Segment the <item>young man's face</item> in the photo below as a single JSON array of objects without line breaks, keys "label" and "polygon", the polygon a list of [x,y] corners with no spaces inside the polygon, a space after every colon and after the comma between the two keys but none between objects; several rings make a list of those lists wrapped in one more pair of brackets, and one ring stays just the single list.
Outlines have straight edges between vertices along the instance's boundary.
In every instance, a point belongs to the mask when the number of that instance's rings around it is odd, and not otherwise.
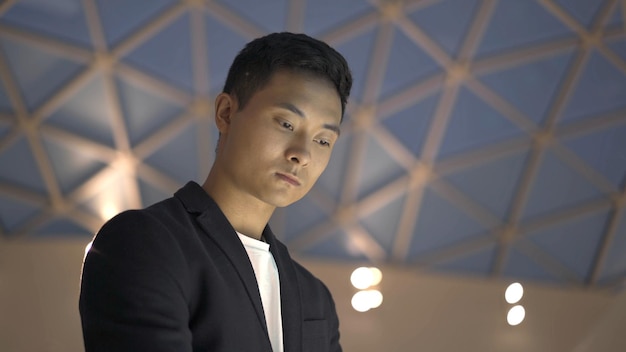
[{"label": "young man's face", "polygon": [[[222,133],[218,159],[234,197],[240,197],[242,201],[255,199],[272,206],[279,207],[288,205],[302,198],[311,188],[327,166],[333,147],[339,136],[339,126],[342,114],[342,109],[340,99],[334,87],[329,82],[311,76],[285,71],[279,71],[274,74],[266,85],[252,96],[243,109],[237,111],[236,101],[229,96],[217,98],[218,127]],[[220,109],[220,99],[222,104],[228,102],[233,106],[229,113]],[[230,117],[227,122],[220,122],[220,115]]]}]

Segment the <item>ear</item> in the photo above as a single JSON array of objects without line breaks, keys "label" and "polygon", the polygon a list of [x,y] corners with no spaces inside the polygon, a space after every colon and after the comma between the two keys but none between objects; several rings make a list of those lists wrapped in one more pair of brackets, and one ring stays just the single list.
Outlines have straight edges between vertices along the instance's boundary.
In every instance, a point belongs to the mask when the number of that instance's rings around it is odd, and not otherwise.
[{"label": "ear", "polygon": [[215,104],[215,119],[216,125],[220,133],[227,133],[231,122],[232,116],[237,109],[236,104],[234,97],[229,94],[225,93],[221,93],[216,97]]}]

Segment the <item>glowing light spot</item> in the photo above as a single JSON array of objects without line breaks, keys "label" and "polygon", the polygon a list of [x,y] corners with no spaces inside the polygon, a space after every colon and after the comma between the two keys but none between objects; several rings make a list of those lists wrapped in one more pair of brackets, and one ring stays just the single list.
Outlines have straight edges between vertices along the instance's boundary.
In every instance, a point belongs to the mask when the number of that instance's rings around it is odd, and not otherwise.
[{"label": "glowing light spot", "polygon": [[358,291],[360,292],[355,293],[351,301],[352,305],[352,306],[356,311],[361,312],[365,312],[371,309],[370,304],[368,300],[368,294],[364,291]]},{"label": "glowing light spot", "polygon": [[523,286],[519,283],[517,282],[510,285],[509,285],[505,292],[505,300],[510,304],[514,304],[520,301],[523,296],[524,292]]},{"label": "glowing light spot", "polygon": [[509,325],[514,326],[519,325],[525,318],[525,311],[524,307],[520,305],[516,305],[510,309],[507,315],[507,321]]},{"label": "glowing light spot", "polygon": [[382,272],[377,268],[359,267],[353,271],[350,280],[353,286],[358,289],[365,289],[377,285],[381,282],[382,278]]},{"label": "glowing light spot", "polygon": [[100,212],[102,219],[106,221],[110,219],[118,213],[119,211],[118,207],[112,202],[107,202],[102,205]]}]

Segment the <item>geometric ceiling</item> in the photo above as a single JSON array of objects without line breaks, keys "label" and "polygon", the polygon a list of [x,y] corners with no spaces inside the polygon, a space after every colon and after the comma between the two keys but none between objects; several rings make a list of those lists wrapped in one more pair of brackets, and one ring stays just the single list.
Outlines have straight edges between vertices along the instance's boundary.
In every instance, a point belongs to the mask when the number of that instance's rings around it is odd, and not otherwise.
[{"label": "geometric ceiling", "polygon": [[202,183],[212,163],[218,133],[213,124],[213,98],[220,92],[231,60],[247,41],[273,31],[304,32],[326,41],[347,57],[355,81],[338,143],[328,168],[310,194],[287,209],[279,209],[270,223],[295,255],[346,261],[397,264],[418,270],[484,277],[503,277],[558,285],[621,288],[626,282],[626,0],[547,0],[428,0],[416,1],[314,0],[238,1],[168,0],[136,1],[108,0],[4,1],[0,6],[0,239],[11,241],[80,236],[90,238],[105,220],[121,210],[146,206],[169,196],[190,179]]}]

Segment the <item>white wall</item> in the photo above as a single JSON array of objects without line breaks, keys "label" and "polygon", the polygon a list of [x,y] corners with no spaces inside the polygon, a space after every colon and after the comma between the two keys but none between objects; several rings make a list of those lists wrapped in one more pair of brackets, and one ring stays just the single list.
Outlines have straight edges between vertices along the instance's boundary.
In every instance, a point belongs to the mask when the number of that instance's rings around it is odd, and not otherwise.
[{"label": "white wall", "polygon": [[[364,313],[356,313],[350,306],[350,299],[354,291],[349,284],[349,277],[356,264],[300,260],[328,284],[335,297],[341,321],[342,341],[345,351],[499,351],[601,352],[626,351],[626,337],[623,331],[626,314],[626,294],[616,295],[603,292],[574,289],[563,289],[526,285],[526,294],[522,301],[527,311],[527,318],[519,327],[509,327],[505,321],[507,305],[503,300],[503,292],[507,283],[489,280],[429,275],[405,268],[383,267],[384,278],[381,286],[384,296],[384,303],[379,309]],[[74,240],[0,241],[0,351],[68,352],[83,351],[77,305],[80,269],[86,239]]]}]

